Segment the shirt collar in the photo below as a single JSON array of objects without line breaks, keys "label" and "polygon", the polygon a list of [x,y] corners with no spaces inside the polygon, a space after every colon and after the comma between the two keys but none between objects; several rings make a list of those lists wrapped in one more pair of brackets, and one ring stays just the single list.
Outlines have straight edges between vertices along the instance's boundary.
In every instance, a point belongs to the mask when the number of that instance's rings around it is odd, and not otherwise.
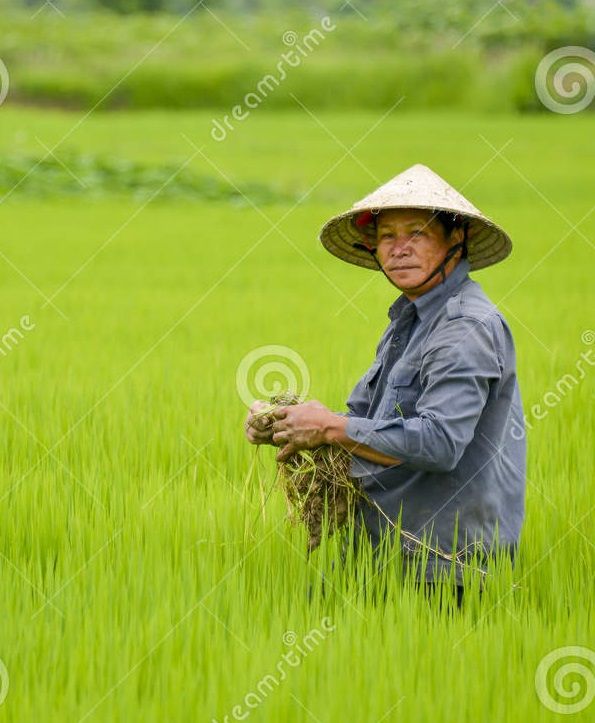
[{"label": "shirt collar", "polygon": [[438,307],[442,305],[444,300],[451,295],[463,282],[467,277],[470,267],[467,259],[461,259],[457,265],[445,280],[427,292],[411,302],[404,294],[401,294],[389,309],[388,315],[391,320],[395,320],[404,307],[411,303],[416,307],[418,317],[422,320],[429,314]]}]

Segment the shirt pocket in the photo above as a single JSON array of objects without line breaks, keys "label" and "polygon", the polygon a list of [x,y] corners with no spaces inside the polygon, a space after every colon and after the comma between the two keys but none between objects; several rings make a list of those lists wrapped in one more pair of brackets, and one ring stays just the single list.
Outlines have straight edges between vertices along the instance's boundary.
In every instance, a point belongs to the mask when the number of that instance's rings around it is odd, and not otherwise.
[{"label": "shirt pocket", "polygon": [[385,409],[386,414],[388,418],[399,417],[407,418],[416,416],[416,404],[421,392],[419,379],[420,369],[419,365],[413,364],[401,365],[397,365],[390,373],[387,380],[387,403]]},{"label": "shirt pocket", "polygon": [[381,361],[377,359],[373,363],[368,371],[364,374],[364,383],[369,384],[374,383],[377,377],[381,367]]}]

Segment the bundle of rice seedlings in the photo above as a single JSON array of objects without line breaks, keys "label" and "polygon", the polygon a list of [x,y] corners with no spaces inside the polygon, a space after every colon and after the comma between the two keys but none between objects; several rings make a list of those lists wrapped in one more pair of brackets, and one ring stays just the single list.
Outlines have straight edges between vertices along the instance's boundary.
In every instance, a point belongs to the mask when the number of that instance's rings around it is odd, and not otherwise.
[{"label": "bundle of rice seedlings", "polygon": [[[290,520],[295,523],[302,522],[308,531],[308,548],[311,552],[319,546],[322,538],[324,520],[326,515],[328,522],[328,534],[331,535],[348,522],[354,512],[356,500],[361,495],[357,483],[349,476],[350,456],[343,448],[329,445],[324,445],[314,449],[298,451],[285,461],[279,463],[279,478],[287,502]],[[270,397],[271,406],[261,411],[257,416],[264,419],[266,426],[271,426],[274,420],[270,413],[278,407],[299,404],[304,400],[288,392]]]}]

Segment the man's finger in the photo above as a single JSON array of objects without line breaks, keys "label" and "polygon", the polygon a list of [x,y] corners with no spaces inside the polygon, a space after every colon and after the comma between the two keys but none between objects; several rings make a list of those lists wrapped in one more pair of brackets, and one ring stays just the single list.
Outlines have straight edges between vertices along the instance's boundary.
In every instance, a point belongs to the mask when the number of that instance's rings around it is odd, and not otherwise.
[{"label": "man's finger", "polygon": [[251,420],[250,426],[260,431],[264,431],[270,428],[272,420],[269,415],[266,415],[262,417],[252,417]]},{"label": "man's finger", "polygon": [[255,440],[258,444],[258,442],[262,442],[271,441],[272,435],[268,432],[263,432],[253,429],[251,429],[248,434],[250,440]]},{"label": "man's finger", "polygon": [[289,442],[289,434],[285,431],[280,431],[282,432],[277,432],[273,434],[272,439],[273,443],[278,446],[285,444]]},{"label": "man's finger", "polygon": [[284,431],[287,431],[288,428],[287,423],[285,420],[279,420],[274,422],[273,423],[271,427],[273,433]]},{"label": "man's finger", "polygon": [[287,415],[287,407],[278,407],[272,411],[272,415],[277,419],[284,419]]}]

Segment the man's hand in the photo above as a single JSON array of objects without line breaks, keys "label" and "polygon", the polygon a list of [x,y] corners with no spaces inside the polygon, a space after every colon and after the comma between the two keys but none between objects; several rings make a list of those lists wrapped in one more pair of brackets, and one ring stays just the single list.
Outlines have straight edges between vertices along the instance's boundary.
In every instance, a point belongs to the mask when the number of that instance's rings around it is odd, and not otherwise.
[{"label": "man's hand", "polygon": [[271,404],[261,400],[255,400],[251,406],[245,421],[245,433],[249,442],[256,445],[265,444],[273,444],[273,431],[272,426],[273,418],[270,414],[264,415],[259,414],[265,409],[271,407]]},{"label": "man's hand", "polygon": [[255,401],[251,407],[246,422],[246,435],[252,444],[271,444],[282,447],[276,457],[277,461],[284,462],[293,454],[303,449],[315,448],[325,444],[334,444],[362,458],[387,467],[393,467],[402,463],[398,458],[388,456],[363,444],[357,442],[346,435],[345,430],[348,419],[344,416],[333,413],[319,401],[311,401],[296,405],[290,405],[276,408],[266,415],[254,416],[271,405],[263,401]]},{"label": "man's hand", "polygon": [[275,421],[272,427],[273,432],[272,443],[282,448],[276,457],[277,461],[286,461],[291,455],[300,450],[318,447],[329,442],[327,435],[328,431],[333,425],[337,416],[321,403],[317,401],[310,401],[300,404],[280,407],[272,412]]}]

